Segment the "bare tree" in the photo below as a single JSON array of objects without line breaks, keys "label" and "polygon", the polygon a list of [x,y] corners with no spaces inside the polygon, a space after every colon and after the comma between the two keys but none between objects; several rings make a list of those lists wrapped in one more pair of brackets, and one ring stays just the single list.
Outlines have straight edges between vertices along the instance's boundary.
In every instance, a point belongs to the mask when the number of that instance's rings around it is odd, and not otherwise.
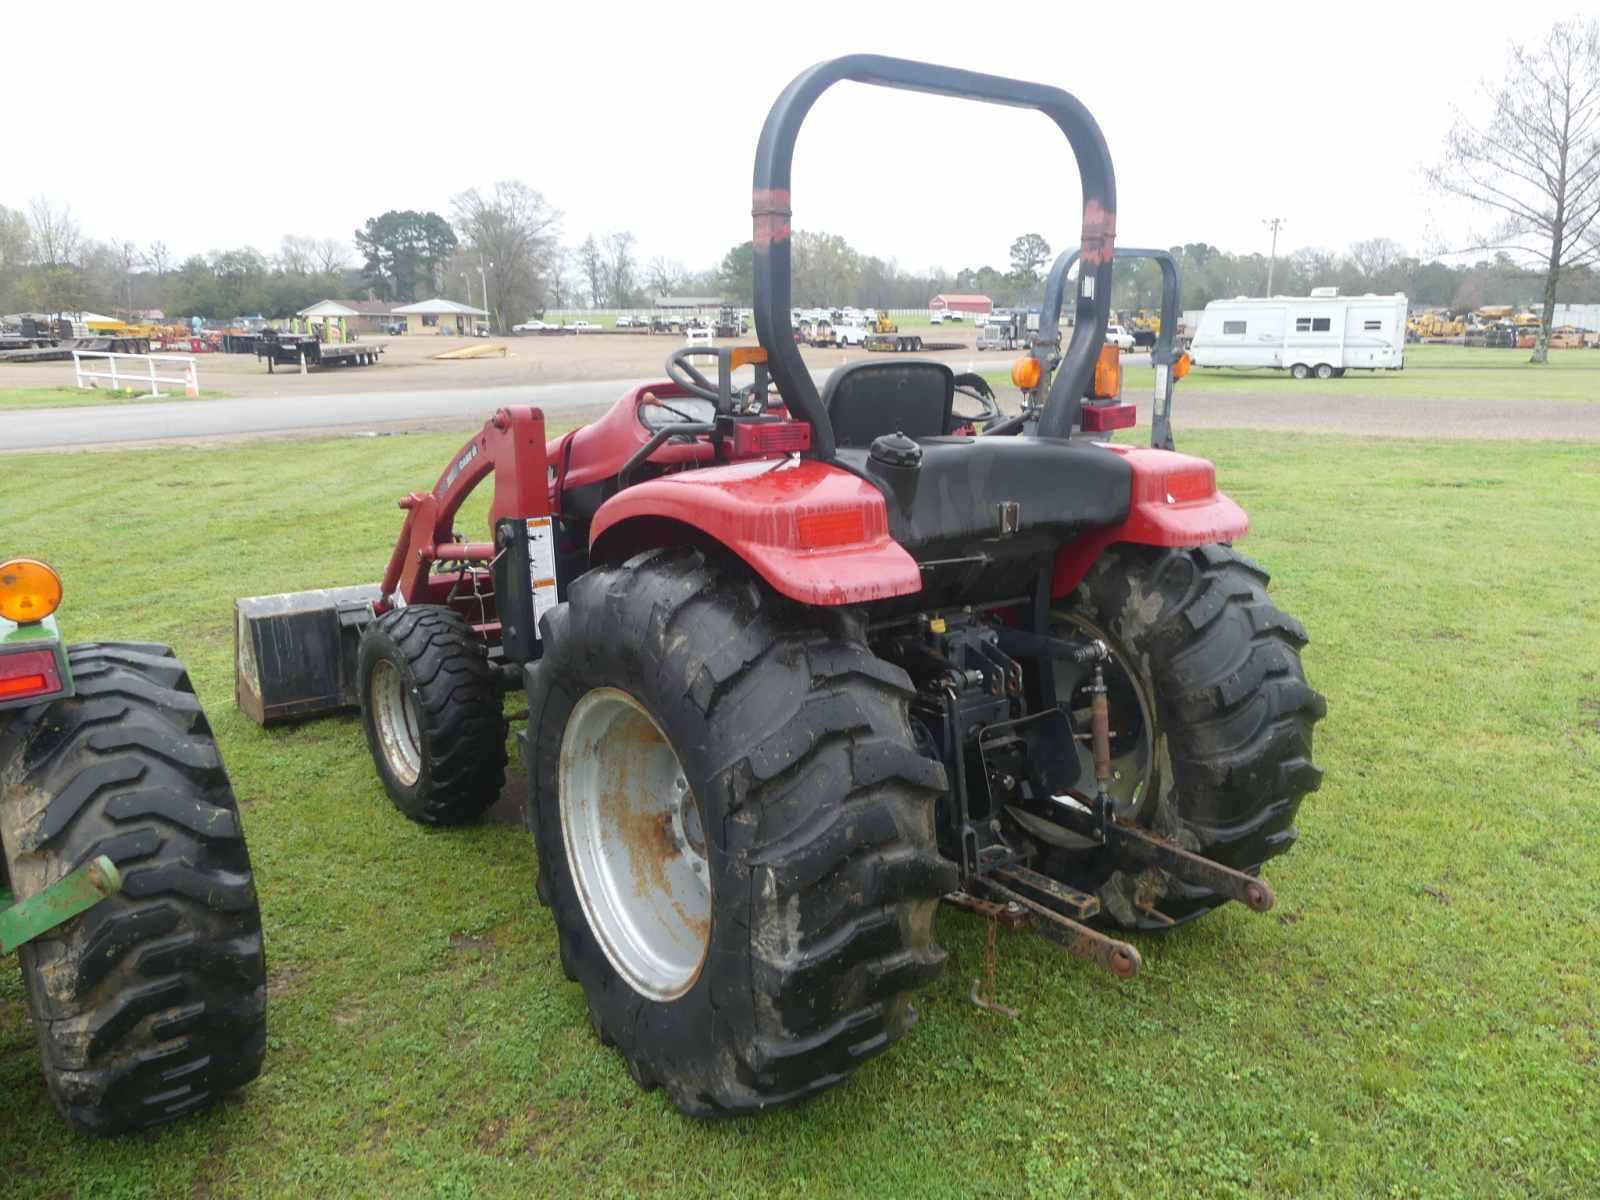
[{"label": "bare tree", "polygon": [[1458,112],[1447,141],[1444,162],[1428,173],[1433,186],[1490,211],[1498,223],[1489,235],[1473,239],[1472,249],[1504,249],[1544,268],[1543,319],[1532,361],[1545,363],[1558,286],[1563,272],[1600,261],[1600,50],[1600,22],[1575,20],[1556,24],[1541,43],[1513,47],[1505,80],[1496,88],[1485,87],[1491,110],[1485,120],[1476,123]]},{"label": "bare tree", "polygon": [[648,287],[657,295],[670,295],[680,291],[688,272],[682,263],[659,255],[652,258],[648,265],[646,275]]},{"label": "bare tree", "polygon": [[34,255],[39,265],[51,269],[72,265],[81,247],[81,231],[71,215],[70,206],[64,203],[58,207],[47,198],[40,196],[31,201],[29,222]]},{"label": "bare tree", "polygon": [[163,280],[170,269],[172,264],[172,254],[163,241],[153,241],[148,247],[143,257],[143,265],[157,275],[158,281]]},{"label": "bare tree", "polygon": [[542,194],[520,181],[501,181],[486,195],[473,188],[452,198],[456,228],[478,259],[490,285],[491,326],[499,332],[530,311],[542,307],[547,288],[550,261],[559,228],[560,213],[549,205]]},{"label": "bare tree", "polygon": [[576,253],[579,270],[589,291],[592,307],[599,307],[604,301],[606,286],[606,265],[599,244],[591,233],[577,249]]},{"label": "bare tree", "polygon": [[635,235],[629,231],[614,231],[607,235],[605,246],[606,270],[606,289],[611,306],[617,308],[629,307],[636,288],[636,261],[633,256],[633,246],[636,240]]},{"label": "bare tree", "polygon": [[137,244],[130,240],[114,240],[112,244],[116,255],[122,293],[123,306],[127,314],[131,317],[133,310],[133,276],[140,259]]},{"label": "bare tree", "polygon": [[279,250],[276,256],[276,265],[279,270],[288,275],[304,275],[310,273],[315,245],[314,239],[301,235],[285,234],[281,240]]},{"label": "bare tree", "polygon": [[1387,237],[1375,237],[1353,243],[1349,250],[1349,260],[1363,280],[1370,282],[1396,265],[1402,256],[1403,250],[1399,243]]},{"label": "bare tree", "polygon": [[548,264],[548,286],[547,290],[551,307],[559,311],[564,308],[568,297],[576,288],[569,276],[572,256],[572,251],[558,244],[551,248]]},{"label": "bare tree", "polygon": [[333,274],[342,270],[348,265],[350,257],[349,247],[339,239],[331,238],[322,238],[311,243],[309,253],[311,263],[319,274]]}]

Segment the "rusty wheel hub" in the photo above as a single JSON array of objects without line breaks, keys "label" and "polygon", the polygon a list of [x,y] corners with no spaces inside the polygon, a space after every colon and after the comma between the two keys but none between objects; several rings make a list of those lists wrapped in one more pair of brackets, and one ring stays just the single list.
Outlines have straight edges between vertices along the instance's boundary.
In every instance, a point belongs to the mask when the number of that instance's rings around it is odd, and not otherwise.
[{"label": "rusty wheel hub", "polygon": [[397,666],[386,658],[376,664],[371,674],[369,704],[374,715],[381,751],[394,776],[406,786],[415,785],[420,775],[422,758],[420,733],[413,699]]},{"label": "rusty wheel hub", "polygon": [[595,688],[584,695],[573,708],[562,741],[559,800],[568,865],[587,920],[612,965],[640,995],[668,1001],[686,993],[698,978],[710,943],[711,891],[706,838],[698,804],[675,751],[650,714],[631,696],[616,688]]}]

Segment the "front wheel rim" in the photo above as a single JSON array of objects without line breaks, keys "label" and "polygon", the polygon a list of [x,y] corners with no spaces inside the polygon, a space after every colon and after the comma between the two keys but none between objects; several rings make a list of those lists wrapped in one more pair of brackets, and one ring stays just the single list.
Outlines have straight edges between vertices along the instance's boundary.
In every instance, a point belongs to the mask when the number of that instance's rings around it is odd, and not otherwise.
[{"label": "front wheel rim", "polygon": [[636,992],[653,1000],[672,1000],[686,993],[699,978],[709,949],[712,906],[708,846],[698,804],[675,750],[646,709],[628,693],[610,687],[590,690],[575,705],[563,735],[560,761],[559,810],[568,866],[584,916],[611,965]]},{"label": "front wheel rim", "polygon": [[404,786],[414,786],[420,777],[422,757],[420,732],[413,698],[398,667],[392,661],[380,660],[374,667],[369,684],[369,704],[372,709],[381,752],[392,773]]}]

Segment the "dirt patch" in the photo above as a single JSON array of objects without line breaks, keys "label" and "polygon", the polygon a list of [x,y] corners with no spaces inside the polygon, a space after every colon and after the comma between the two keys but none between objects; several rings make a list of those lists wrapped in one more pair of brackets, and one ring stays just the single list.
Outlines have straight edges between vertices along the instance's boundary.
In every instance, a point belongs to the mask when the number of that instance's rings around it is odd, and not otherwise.
[{"label": "dirt patch", "polygon": [[270,971],[267,986],[267,994],[270,999],[289,995],[298,990],[308,973],[305,968],[294,964],[284,964]]},{"label": "dirt patch", "polygon": [[518,828],[525,828],[524,807],[528,792],[528,777],[524,771],[508,767],[504,786],[499,796],[487,812],[488,819],[497,823]]},{"label": "dirt patch", "polygon": [[530,1123],[530,1133],[522,1145],[523,1152],[533,1157],[542,1157],[560,1144],[568,1132],[576,1117],[575,1105],[571,1101],[563,1099],[557,1101],[549,1108],[529,1113]]}]

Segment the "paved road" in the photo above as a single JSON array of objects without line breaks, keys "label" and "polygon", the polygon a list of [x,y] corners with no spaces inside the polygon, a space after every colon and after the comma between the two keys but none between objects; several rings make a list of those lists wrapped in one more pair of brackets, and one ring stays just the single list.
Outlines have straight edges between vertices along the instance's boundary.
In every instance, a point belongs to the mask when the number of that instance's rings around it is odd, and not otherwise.
[{"label": "paved road", "polygon": [[634,382],[620,380],[549,385],[329,394],[211,401],[162,402],[85,408],[19,410],[0,413],[0,451],[85,447],[244,436],[449,418],[480,420],[506,403],[534,404],[552,415],[563,411],[589,410],[611,404]]},{"label": "paved road", "polygon": [[[499,406],[509,403],[533,404],[566,421],[585,420],[610,405],[638,379],[517,386],[352,393],[210,401],[169,402],[84,408],[0,411],[0,451],[67,449],[275,435],[321,430],[474,425]],[[1281,394],[1180,391],[1175,404],[1176,428],[1248,428],[1294,432],[1350,433],[1400,437],[1600,439],[1600,404],[1524,401],[1513,406],[1456,399],[1406,398],[1403,402],[1356,394],[1336,399],[1289,390]],[[830,372],[815,371],[819,386]]]}]

